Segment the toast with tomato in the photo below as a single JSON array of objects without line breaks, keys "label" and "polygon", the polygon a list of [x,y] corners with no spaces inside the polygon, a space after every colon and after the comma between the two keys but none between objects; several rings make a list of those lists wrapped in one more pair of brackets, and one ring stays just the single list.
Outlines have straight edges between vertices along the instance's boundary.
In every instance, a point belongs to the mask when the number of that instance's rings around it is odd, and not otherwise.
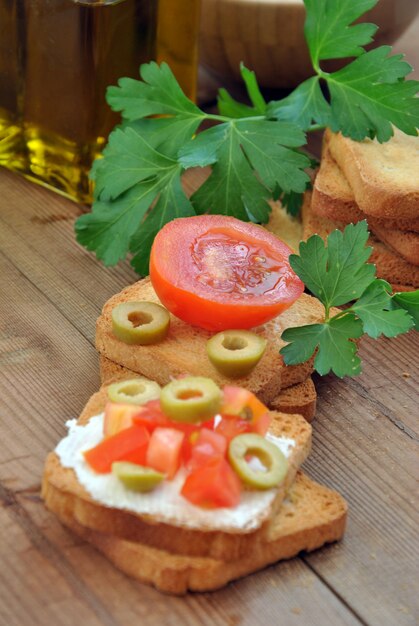
[{"label": "toast with tomato", "polygon": [[[308,422],[312,421],[315,415],[317,396],[316,390],[313,381],[309,375],[303,382],[294,384],[283,389],[280,392],[269,404],[269,408],[276,411],[302,415]],[[102,385],[108,385],[115,382],[135,378],[138,374],[126,368],[111,361],[105,357],[100,356],[100,376]],[[309,373],[311,371],[312,365],[311,361],[305,364]]]},{"label": "toast with tomato", "polygon": [[236,579],[255,572],[280,560],[292,558],[302,551],[310,552],[326,544],[340,540],[344,534],[347,514],[347,503],[338,493],[316,483],[299,471],[279,511],[270,522],[269,531],[262,542],[254,542],[250,537],[246,539],[246,553],[235,559],[193,556],[175,553],[168,549],[157,548],[139,541],[123,539],[111,532],[100,532],[82,524],[74,508],[68,506],[68,493],[48,484],[45,488],[48,506],[56,512],[61,522],[100,551],[120,570],[143,583],[151,585],[164,592],[181,595],[189,591],[209,591],[217,589]]},{"label": "toast with tomato", "polygon": [[[216,492],[212,496],[208,491],[211,486],[208,473],[201,472],[202,467],[207,468],[206,459],[201,468],[202,459],[194,456],[199,449],[199,438],[189,437],[194,443],[188,457],[198,464],[185,479],[181,473],[183,465],[179,466],[173,482],[165,481],[155,500],[139,502],[134,494],[134,506],[130,495],[103,470],[103,459],[98,458],[98,450],[102,448],[102,456],[106,456],[105,461],[132,459],[132,451],[125,448],[123,457],[120,449],[112,451],[109,446],[124,436],[124,447],[133,428],[139,429],[146,417],[143,412],[135,427],[125,423],[118,435],[103,438],[103,414],[108,400],[108,388],[104,387],[90,399],[76,424],[72,424],[69,434],[47,458],[43,478],[42,495],[48,508],[62,518],[64,513],[85,528],[129,541],[140,542],[145,545],[175,554],[228,560],[240,558],[247,553],[250,541],[255,546],[267,540],[272,530],[271,523],[295,478],[298,469],[311,451],[311,427],[301,416],[271,412],[268,437],[275,438],[287,447],[286,468],[279,483],[271,490],[244,489],[238,499],[234,500],[237,477],[231,480],[231,470],[222,474],[216,485]],[[217,424],[216,433],[223,433],[230,442],[242,432],[243,419],[229,421],[229,431]],[[189,503],[201,502],[201,495],[205,504],[215,497],[214,504],[236,502],[231,508],[203,508]],[[181,492],[184,496],[178,508],[180,495],[173,496],[172,490],[178,480],[185,480]],[[168,463],[170,454],[168,446],[163,449],[158,463]],[[89,464],[92,454],[94,450],[95,472]],[[147,456],[157,429],[151,434]],[[137,463],[141,450],[136,446]],[[215,466],[211,457],[208,467]],[[192,474],[195,482],[187,481]],[[92,434],[99,427],[101,433]],[[87,448],[90,452],[80,453]]]},{"label": "toast with tomato", "polygon": [[[160,303],[149,277],[127,287],[113,297],[105,304],[96,324],[96,347],[101,356],[136,373],[162,384],[169,382],[171,378],[187,374],[211,377],[220,385],[231,384],[231,379],[219,373],[208,359],[206,345],[213,332],[193,326],[170,314],[170,328],[167,337],[158,343],[150,345],[130,345],[116,338],[112,329],[112,309],[122,303],[132,301],[144,301]],[[254,332],[267,340],[266,350],[259,362],[250,374],[239,379],[239,384],[258,396],[263,403],[269,404],[283,389],[306,380],[313,369],[313,359],[299,365],[285,366],[279,351],[285,344],[281,337],[282,332],[288,327],[320,322],[324,316],[324,307],[317,299],[303,293],[288,309],[273,319],[258,327],[252,328]]]}]

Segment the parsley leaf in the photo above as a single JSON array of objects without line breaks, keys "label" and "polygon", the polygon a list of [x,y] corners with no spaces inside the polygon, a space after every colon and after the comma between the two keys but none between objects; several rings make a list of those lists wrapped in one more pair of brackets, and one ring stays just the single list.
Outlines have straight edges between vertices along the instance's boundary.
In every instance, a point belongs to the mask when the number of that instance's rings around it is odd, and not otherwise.
[{"label": "parsley leaf", "polygon": [[412,319],[405,310],[400,309],[396,310],[392,310],[391,287],[385,280],[375,279],[367,288],[359,299],[352,305],[351,310],[362,320],[364,332],[370,336],[376,338],[383,334],[387,337],[394,337],[402,333],[408,332],[412,328],[414,324]]},{"label": "parsley leaf", "polygon": [[112,86],[107,89],[107,100],[113,111],[120,111],[126,120],[137,120],[152,115],[165,114],[183,118],[193,118],[204,119],[205,115],[182,91],[169,66],[165,62],[158,65],[155,61],[141,65],[140,70],[141,81],[128,78],[121,78],[118,82],[118,87]]},{"label": "parsley leaf", "polygon": [[372,24],[363,23],[350,26],[356,19],[377,4],[378,0],[352,0],[348,1],[324,0],[304,0],[306,10],[305,35],[313,65],[316,69],[320,60],[331,59],[336,59],[361,55],[364,51],[362,47],[371,41],[378,27]]},{"label": "parsley leaf", "polygon": [[403,55],[388,56],[391,48],[387,46],[382,46],[366,53],[339,71],[327,76],[327,83],[330,91],[331,103],[330,127],[335,131],[339,131],[355,140],[360,140],[367,136],[376,136],[381,143],[390,139],[393,133],[391,123],[407,134],[417,135],[416,128],[419,122],[419,100],[416,96],[419,86],[419,81],[410,81],[400,82],[412,69],[410,65],[403,61]]},{"label": "parsley leaf", "polygon": [[221,115],[225,115],[234,118],[239,118],[255,116],[265,116],[267,105],[262,95],[254,72],[248,69],[241,62],[240,70],[249,98],[253,106],[251,107],[243,104],[233,99],[227,91],[223,88],[219,90],[217,101],[219,111]]},{"label": "parsley leaf", "polygon": [[330,307],[345,304],[351,300],[360,297],[375,276],[375,266],[366,263],[373,249],[365,247],[368,237],[367,222],[363,220],[355,225],[351,224],[345,227],[344,231],[335,230],[328,237],[326,245],[322,238],[317,235],[313,235],[305,242],[301,242],[300,246],[299,255],[291,255],[289,258],[291,266],[307,287],[325,306],[327,317]]},{"label": "parsley leaf", "polygon": [[281,349],[281,353],[287,365],[301,363],[309,359],[317,348],[314,366],[319,374],[324,375],[332,371],[339,377],[358,375],[361,371],[361,362],[357,354],[357,346],[353,340],[358,338],[363,334],[362,323],[352,314],[348,314],[343,317],[333,318],[322,324],[315,324],[286,329],[281,336],[283,340],[290,343]]},{"label": "parsley leaf", "polygon": [[180,217],[187,217],[195,214],[192,205],[185,195],[182,189],[180,175],[173,176],[170,186],[165,188],[160,195],[157,204],[150,210],[132,238],[130,246],[130,250],[134,255],[130,263],[140,275],[147,275],[149,271],[149,251],[156,235],[165,224],[173,219]]},{"label": "parsley leaf", "polygon": [[414,324],[415,329],[419,331],[419,290],[408,292],[398,292],[394,294],[392,298],[392,302],[393,308],[400,309],[404,309],[413,318]]},{"label": "parsley leaf", "polygon": [[269,103],[267,110],[267,115],[276,119],[294,122],[304,130],[308,130],[313,121],[322,126],[328,126],[330,115],[330,107],[321,90],[319,76],[314,76],[301,83],[290,95],[279,101],[273,101]]}]

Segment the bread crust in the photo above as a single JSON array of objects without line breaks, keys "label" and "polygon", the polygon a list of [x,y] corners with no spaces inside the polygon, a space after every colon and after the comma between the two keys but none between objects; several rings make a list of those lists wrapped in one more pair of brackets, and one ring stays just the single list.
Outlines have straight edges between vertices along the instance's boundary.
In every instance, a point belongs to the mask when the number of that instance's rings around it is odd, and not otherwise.
[{"label": "bread crust", "polygon": [[[94,501],[77,479],[75,472],[69,468],[64,468],[55,452],[49,453],[45,464],[42,489],[42,495],[48,508],[56,510],[63,506],[70,511],[73,518],[84,527],[132,541],[137,541],[176,553],[198,556],[211,556],[217,558],[238,558],[246,548],[246,537],[252,535],[255,541],[262,541],[269,529],[270,520],[280,507],[283,500],[296,475],[297,470],[310,453],[311,447],[311,427],[301,416],[273,412],[271,432],[278,436],[282,435],[294,439],[296,444],[288,460],[288,474],[279,489],[276,497],[270,508],[265,509],[264,516],[259,519],[259,528],[252,531],[233,528],[229,531],[216,531],[209,529],[195,530],[179,525],[175,519],[170,523],[159,522],[151,516],[143,515],[104,506]],[[78,420],[80,424],[84,424],[93,416],[103,412],[107,399],[107,388],[103,387],[91,397]],[[57,493],[65,494],[65,500],[57,504]]]},{"label": "bread crust", "polygon": [[329,134],[325,132],[322,151],[321,164],[315,179],[312,198],[312,209],[315,214],[345,223],[354,223],[366,218],[371,228],[380,228],[389,231],[414,232],[419,234],[419,216],[406,219],[396,216],[385,218],[369,215],[362,211],[356,202],[353,192],[340,168],[331,155],[327,139]]},{"label": "bread crust", "polygon": [[241,557],[232,559],[220,554],[219,558],[188,556],[137,542],[125,540],[117,536],[88,528],[79,523],[72,514],[72,507],[67,505],[68,495],[53,487],[49,496],[49,506],[63,523],[85,540],[91,543],[122,571],[142,582],[156,587],[161,591],[173,594],[185,594],[188,590],[199,591],[210,591],[222,587],[230,581],[254,572],[280,560],[290,558],[302,551],[312,551],[327,543],[341,539],[345,530],[347,514],[347,504],[339,494],[314,482],[299,471],[287,499],[271,523],[270,530],[263,542],[254,542],[251,536],[246,537],[246,549]]},{"label": "bread crust", "polygon": [[[206,342],[213,335],[208,331],[193,327],[171,315],[171,322],[168,336],[162,342],[148,346],[128,345],[117,339],[112,332],[111,313],[113,308],[122,302],[140,300],[159,302],[149,279],[147,278],[136,282],[114,296],[105,304],[96,324],[96,346],[99,353],[111,361],[162,384],[167,384],[172,378],[187,374],[211,377],[220,386],[231,384],[231,379],[220,374],[207,358]],[[256,367],[248,376],[238,379],[236,383],[255,393],[265,405],[278,395],[281,389],[306,379],[313,369],[313,360],[300,365],[285,367],[279,351],[285,344],[281,339],[282,332],[288,327],[320,322],[324,315],[324,307],[318,300],[304,293],[287,311],[263,325],[252,330],[267,339],[268,343],[266,351]]]},{"label": "bread crust", "polygon": [[326,138],[328,142],[331,154],[345,176],[352,190],[357,204],[362,211],[370,215],[382,218],[398,218],[417,219],[419,215],[419,150],[419,138],[408,136],[395,128],[393,137],[384,144],[379,144],[377,140],[365,139],[361,142],[354,141],[338,133],[326,132]]},{"label": "bread crust", "polygon": [[[390,248],[380,241],[374,235],[370,235],[368,242],[374,249],[368,262],[376,264],[377,276],[386,280],[393,286],[394,291],[409,291],[419,288],[419,267],[408,262]],[[333,230],[338,229],[344,230],[346,224],[316,215],[311,208],[311,193],[306,193],[302,210],[303,230],[303,237],[306,239],[316,233],[325,239]]]}]

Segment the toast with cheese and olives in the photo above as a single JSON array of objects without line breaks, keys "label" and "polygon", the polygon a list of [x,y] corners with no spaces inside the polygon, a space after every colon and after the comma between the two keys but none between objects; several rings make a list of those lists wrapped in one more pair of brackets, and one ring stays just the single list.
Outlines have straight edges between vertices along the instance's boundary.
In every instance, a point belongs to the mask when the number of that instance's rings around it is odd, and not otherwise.
[{"label": "toast with cheese and olives", "polygon": [[[317,395],[312,379],[308,376],[303,382],[288,386],[280,391],[280,393],[269,403],[269,408],[276,411],[301,415],[310,423],[315,415]],[[106,385],[123,380],[132,379],[138,376],[137,373],[113,362],[105,357],[100,356],[100,375],[102,384]],[[311,371],[311,363],[306,367]]]},{"label": "toast with cheese and olives", "polygon": [[168,546],[164,549],[143,543],[140,536],[137,540],[122,539],[111,530],[107,532],[95,530],[81,523],[76,501],[69,506],[69,497],[67,492],[49,483],[44,484],[44,496],[50,509],[56,513],[61,522],[100,551],[120,570],[143,583],[151,585],[164,592],[175,594],[184,594],[189,590],[202,592],[218,589],[233,580],[255,572],[280,560],[292,558],[302,551],[310,552],[324,545],[341,539],[345,530],[347,511],[346,502],[338,493],[316,483],[299,471],[279,511],[270,522],[269,529],[263,541],[256,542],[249,536],[245,537],[246,548],[241,557],[232,559],[222,555],[217,558],[208,556],[204,557],[172,552]]},{"label": "toast with cheese and olives", "polygon": [[267,340],[266,350],[259,362],[249,375],[235,380],[220,374],[210,361],[207,354],[206,343],[213,333],[187,324],[170,314],[170,326],[168,334],[165,339],[152,345],[131,345],[123,342],[114,335],[112,328],[112,309],[122,303],[132,301],[144,301],[160,303],[152,285],[150,279],[146,278],[129,286],[113,297],[105,304],[96,325],[96,347],[101,355],[114,363],[161,384],[167,384],[172,378],[185,375],[204,376],[213,379],[218,385],[237,384],[256,394],[262,402],[268,405],[283,389],[306,380],[313,368],[313,359],[299,365],[285,366],[279,351],[285,344],[280,335],[286,328],[319,322],[324,319],[324,306],[315,298],[303,293],[291,307],[270,321],[251,330]]},{"label": "toast with cheese and olives", "polygon": [[[250,541],[255,545],[264,541],[269,537],[271,519],[278,511],[284,498],[295,478],[298,469],[307,457],[311,448],[311,427],[302,416],[273,412],[269,433],[290,442],[287,471],[284,479],[260,507],[259,493],[265,498],[266,492],[253,492],[258,500],[256,508],[246,501],[246,507],[252,507],[249,524],[234,522],[230,517],[219,519],[218,515],[200,515],[196,520],[191,517],[193,511],[188,510],[187,523],[173,508],[169,508],[166,500],[154,503],[153,514],[125,510],[95,500],[81,483],[73,467],[62,465],[62,448],[49,454],[46,461],[43,480],[42,493],[46,506],[59,516],[64,508],[80,524],[90,530],[112,535],[121,539],[138,542],[177,554],[222,559],[234,559],[242,557],[247,551]],[[77,422],[77,426],[86,426],[104,410],[108,397],[107,386],[91,397]],[[76,436],[89,437],[80,428]],[[89,479],[96,479],[93,471],[88,474]],[[72,449],[71,458],[78,454]]]}]

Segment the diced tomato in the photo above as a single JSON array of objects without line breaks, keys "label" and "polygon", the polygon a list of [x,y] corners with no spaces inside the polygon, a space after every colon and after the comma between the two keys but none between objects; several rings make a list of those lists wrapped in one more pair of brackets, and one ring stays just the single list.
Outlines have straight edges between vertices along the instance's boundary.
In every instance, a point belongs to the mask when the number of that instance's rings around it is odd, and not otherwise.
[{"label": "diced tomato", "polygon": [[252,432],[252,428],[250,422],[246,420],[242,419],[235,415],[226,415],[222,414],[220,418],[216,420],[214,428],[215,432],[224,436],[229,443],[234,437],[240,434],[248,432]]},{"label": "diced tomato", "polygon": [[184,465],[188,464],[190,460],[192,455],[192,451],[196,443],[199,436],[199,429],[195,429],[192,433],[186,433],[182,445],[181,456],[181,460]]},{"label": "diced tomato", "polygon": [[223,507],[233,507],[238,505],[240,501],[241,488],[241,484],[239,479],[225,459],[215,459],[200,467],[193,471],[188,475],[182,488],[181,493],[185,498],[195,505],[214,508]]},{"label": "diced tomato", "polygon": [[270,420],[269,410],[254,394],[244,388],[226,385],[223,390],[223,401],[221,409],[221,414],[237,415],[241,418],[248,421],[251,426],[251,431],[256,432],[261,435],[265,435],[269,428]]},{"label": "diced tomato", "polygon": [[135,416],[133,418],[133,423],[140,426],[144,426],[151,433],[156,427],[160,426],[164,427],[170,425],[168,418],[163,413],[161,409],[159,400],[153,400],[142,406]]},{"label": "diced tomato", "polygon": [[167,479],[172,479],[178,470],[180,463],[180,454],[184,437],[184,433],[173,428],[168,428],[156,427],[152,434],[147,452],[146,461],[147,466],[151,467],[163,473],[167,474]]},{"label": "diced tomato", "polygon": [[227,449],[227,439],[222,435],[206,428],[202,428],[198,436],[196,443],[191,450],[191,457],[188,466],[189,469],[193,470],[207,463],[214,458],[224,459]]},{"label": "diced tomato", "polygon": [[149,444],[150,436],[145,428],[136,426],[132,426],[106,438],[93,448],[84,452],[85,459],[92,469],[99,473],[109,473],[113,462],[120,461],[126,461],[140,465],[145,465],[147,449]]},{"label": "diced tomato", "polygon": [[120,431],[133,425],[133,418],[140,412],[142,408],[131,404],[127,404],[108,402],[105,407],[103,432],[105,436],[112,436]]},{"label": "diced tomato", "polygon": [[305,286],[290,266],[288,258],[292,251],[285,243],[261,227],[228,216],[212,215],[202,215],[172,220],[162,228],[154,239],[150,259],[150,277],[154,288],[162,303],[175,315],[187,323],[211,330],[254,327],[271,319],[290,307],[303,291]]}]

